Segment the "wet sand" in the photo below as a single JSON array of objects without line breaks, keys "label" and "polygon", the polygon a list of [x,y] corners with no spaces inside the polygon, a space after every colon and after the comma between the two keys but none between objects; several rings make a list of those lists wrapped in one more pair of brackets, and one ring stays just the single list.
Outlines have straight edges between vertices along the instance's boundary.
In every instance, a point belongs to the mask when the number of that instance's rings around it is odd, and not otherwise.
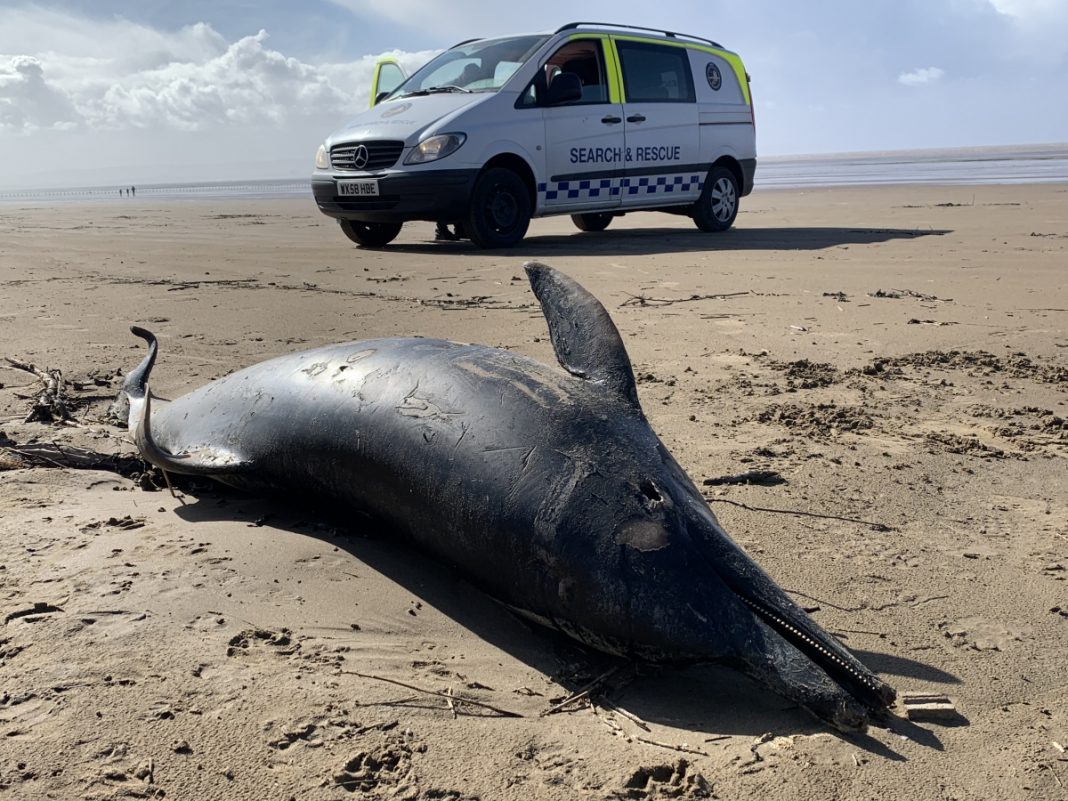
[{"label": "wet sand", "polygon": [[[24,422],[42,385],[36,376],[0,361],[0,732],[0,795],[11,798],[584,799],[633,798],[1059,799],[1068,783],[1068,582],[1068,186],[927,186],[757,192],[726,235],[702,235],[684,218],[630,215],[601,234],[578,234],[566,218],[535,221],[527,240],[513,251],[479,252],[466,243],[434,243],[432,224],[411,224],[387,251],[359,251],[307,200],[96,203],[0,206],[0,356],[63,374],[74,422]],[[554,362],[546,328],[520,268],[534,257],[576,277],[607,305],[629,349],[647,416],[731,533],[822,624],[901,691],[946,694],[958,713],[944,721],[892,719],[866,736],[844,737],[726,668],[622,669],[559,714],[539,716],[613,663],[518,621],[454,573],[362,522],[306,504],[245,496],[205,482],[184,483],[180,500],[137,477],[132,445],[106,414],[126,371],[143,355],[127,326],[139,322],[161,336],[153,390],[168,398],[263,358],[331,342],[408,333],[486,343]],[[524,716],[506,717],[424,692],[452,692]],[[750,470],[781,477],[750,486],[718,481]]]}]

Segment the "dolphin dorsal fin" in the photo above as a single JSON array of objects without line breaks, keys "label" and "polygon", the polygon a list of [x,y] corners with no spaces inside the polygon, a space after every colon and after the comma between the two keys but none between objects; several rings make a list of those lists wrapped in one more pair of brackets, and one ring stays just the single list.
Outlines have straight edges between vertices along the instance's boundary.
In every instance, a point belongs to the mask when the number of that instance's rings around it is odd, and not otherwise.
[{"label": "dolphin dorsal fin", "polygon": [[608,390],[618,394],[640,412],[633,369],[618,331],[604,307],[593,295],[571,278],[544,264],[529,261],[524,266],[534,293],[538,299],[545,317],[556,356],[561,366],[575,376],[601,384]]}]

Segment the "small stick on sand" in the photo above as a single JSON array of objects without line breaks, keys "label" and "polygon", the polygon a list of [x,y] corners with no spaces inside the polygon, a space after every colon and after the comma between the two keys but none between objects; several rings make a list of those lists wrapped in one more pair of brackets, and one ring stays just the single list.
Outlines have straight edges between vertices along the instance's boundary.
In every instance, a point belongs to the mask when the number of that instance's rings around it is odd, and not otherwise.
[{"label": "small stick on sand", "polygon": [[1039,763],[1041,767],[1046,769],[1050,771],[1052,777],[1059,787],[1063,787],[1062,783],[1055,770],[1051,764],[1045,763]]},{"label": "small stick on sand", "polygon": [[394,720],[390,721],[365,725],[351,731],[351,734],[344,736],[358,736],[372,730],[379,729],[383,731],[386,731],[397,726],[400,721]]},{"label": "small stick on sand", "polygon": [[591,709],[596,719],[611,730],[615,734],[624,735],[624,731],[622,727],[612,719],[601,716],[596,705],[591,705]]},{"label": "small stick on sand", "polygon": [[183,506],[186,505],[184,499],[176,493],[169,478],[168,472],[164,469],[160,467],[160,472],[162,473],[165,483],[172,497],[179,501]]},{"label": "small stick on sand", "polygon": [[554,714],[561,711],[566,707],[581,700],[589,698],[589,690],[587,689],[570,695],[562,701],[539,714],[539,718]]},{"label": "small stick on sand", "polygon": [[637,726],[647,732],[651,731],[648,725],[640,718],[636,715],[623,708],[606,701],[603,705],[607,710],[617,713],[629,720]]},{"label": "small stick on sand", "polygon": [[353,671],[340,671],[344,674],[354,675],[362,678],[380,681],[393,684],[411,690],[425,694],[444,698],[451,703],[462,703],[486,709],[504,717],[517,718],[523,718],[522,714],[509,711],[478,701],[466,697],[451,695],[451,689],[449,693],[421,688],[401,681],[385,677]]},{"label": "small stick on sand", "polygon": [[622,665],[616,665],[574,692],[562,701],[539,714],[540,718],[560,711],[565,707],[578,700],[587,697],[592,689],[613,675],[621,669]]},{"label": "small stick on sand", "polygon": [[896,530],[895,528],[886,524],[850,517],[795,510],[772,508],[748,505],[737,501],[723,498],[711,498],[704,496],[707,503],[727,503],[751,511],[758,511],[816,518],[838,520],[847,522],[858,523],[870,526],[873,530],[883,532]]},{"label": "small stick on sand", "polygon": [[678,752],[687,753],[705,756],[710,756],[710,754],[704,751],[686,746],[672,744],[642,737],[634,737],[635,741],[667,749]]}]

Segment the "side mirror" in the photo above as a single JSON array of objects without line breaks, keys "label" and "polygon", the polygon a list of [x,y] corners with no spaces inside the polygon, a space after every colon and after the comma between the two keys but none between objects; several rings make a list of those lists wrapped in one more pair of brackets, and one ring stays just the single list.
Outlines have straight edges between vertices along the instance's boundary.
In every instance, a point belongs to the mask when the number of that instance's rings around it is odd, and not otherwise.
[{"label": "side mirror", "polygon": [[566,72],[561,72],[554,77],[547,90],[545,105],[556,105],[582,99],[582,86],[579,76],[574,73]]},{"label": "side mirror", "polygon": [[390,95],[391,91],[380,91],[375,97],[372,106],[379,104],[383,100]]}]

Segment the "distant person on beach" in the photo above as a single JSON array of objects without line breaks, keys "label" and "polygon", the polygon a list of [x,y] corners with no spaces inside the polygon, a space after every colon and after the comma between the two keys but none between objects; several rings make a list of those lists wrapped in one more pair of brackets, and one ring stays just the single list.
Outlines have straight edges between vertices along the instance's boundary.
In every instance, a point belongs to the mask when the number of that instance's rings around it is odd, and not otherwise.
[{"label": "distant person on beach", "polygon": [[131,196],[135,196],[136,194],[136,188],[132,186],[131,186],[129,191]]}]

